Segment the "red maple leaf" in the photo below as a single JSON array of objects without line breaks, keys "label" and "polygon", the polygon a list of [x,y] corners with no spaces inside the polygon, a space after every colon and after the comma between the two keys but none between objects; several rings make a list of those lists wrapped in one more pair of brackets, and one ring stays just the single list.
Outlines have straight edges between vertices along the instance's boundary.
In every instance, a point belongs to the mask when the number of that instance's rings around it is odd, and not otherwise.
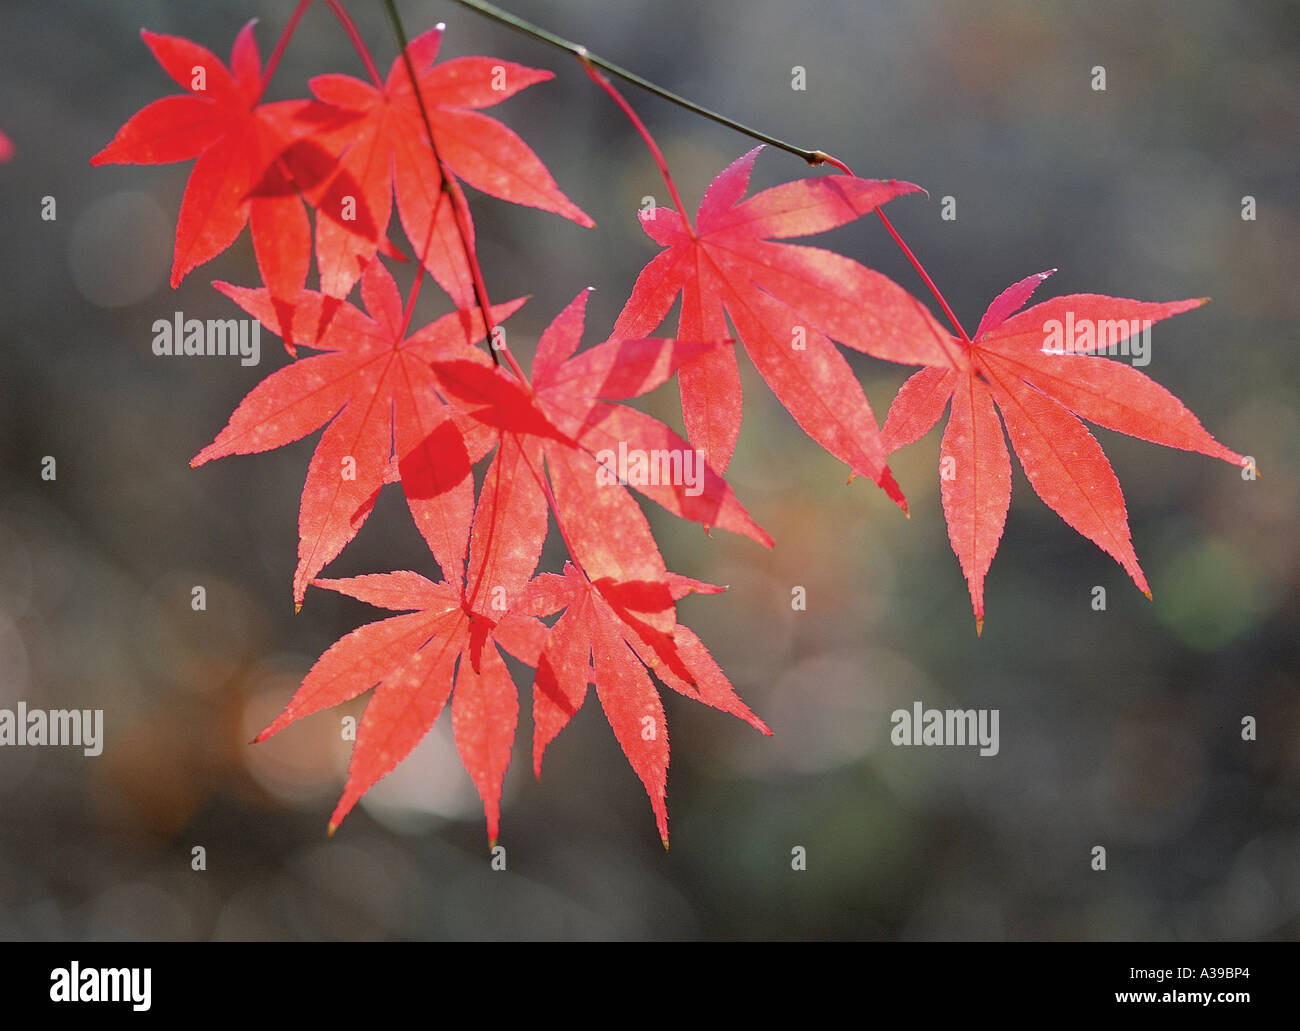
[{"label": "red maple leaf", "polygon": [[[1151,323],[1200,306],[1205,299],[1155,303],[1088,294],[1061,296],[1014,315],[1050,272],[1044,272],[1009,287],[990,305],[970,346],[950,337],[941,355],[930,337],[920,338],[912,363],[929,365],[905,383],[891,406],[882,434],[889,453],[920,438],[936,424],[951,398],[952,412],[941,445],[941,492],[950,541],[966,577],[979,630],[984,620],[983,584],[1003,531],[1010,500],[1011,466],[1003,434],[1003,423],[1032,488],[1069,525],[1114,557],[1149,597],[1151,592],[1133,549],[1123,494],[1111,465],[1081,419],[1149,441],[1242,464],[1244,457],[1219,444],[1175,396],[1133,367],[1101,356],[1149,329]],[[893,360],[909,360],[894,351]]]},{"label": "red maple leaf", "polygon": [[483,801],[492,844],[498,836],[500,794],[513,743],[518,713],[517,692],[498,647],[522,661],[535,663],[546,629],[539,620],[503,613],[495,622],[470,612],[461,592],[445,582],[435,583],[413,572],[400,571],[341,580],[316,579],[315,584],[384,608],[410,613],[363,626],[336,642],[315,663],[283,713],[254,740],[261,742],[296,720],[376,688],[359,725],[345,790],[330,820],[331,833],[368,789],[403,760],[431,729],[453,691],[453,729],[457,747]]},{"label": "red maple leaf", "polygon": [[[912,300],[901,301],[906,310],[896,314],[879,295],[875,274],[847,258],[822,249],[773,242],[769,239],[812,235],[848,223],[898,195],[920,191],[911,183],[842,177],[806,178],[765,190],[742,202],[759,147],[742,156],[715,179],[703,197],[694,227],[677,211],[661,207],[642,217],[644,231],[666,249],[644,268],[611,334],[616,337],[638,337],[655,331],[680,293],[683,298],[677,338],[704,341],[728,336],[726,317],[763,378],[804,431],[857,474],[872,477],[904,509],[904,498],[887,467],[876,420],[855,375],[830,338],[860,350],[902,317],[933,323],[925,308]],[[681,369],[679,378],[683,415],[690,440],[705,451],[713,468],[724,472],[733,453],[741,422],[741,386],[734,348],[717,349]]]},{"label": "red maple leaf", "polygon": [[[216,439],[190,462],[193,468],[225,455],[259,453],[288,444],[329,423],[311,459],[302,496],[299,523],[299,559],[293,586],[295,602],[301,604],[308,583],[359,531],[385,482],[399,477],[414,519],[450,582],[461,579],[474,502],[471,466],[484,452],[470,453],[450,413],[437,397],[431,362],[470,351],[486,332],[476,310],[452,312],[407,337],[407,318],[396,285],[378,257],[364,271],[361,293],[368,315],[349,303],[341,304],[314,290],[298,295],[294,323],[302,338],[324,353],[300,359],[263,380],[243,400]],[[269,327],[276,323],[270,295],[265,288],[250,289],[219,282],[216,287]],[[493,307],[494,320],[505,318],[522,306],[522,299]]]},{"label": "red maple leaf", "polygon": [[[476,303],[464,248],[473,246],[473,235],[462,244],[451,204],[442,204],[442,179],[405,63],[399,54],[381,88],[343,74],[315,76],[309,84],[319,103],[299,111],[299,119],[312,136],[290,156],[300,181],[321,180],[307,192],[324,217],[317,220],[316,251],[322,291],[335,298],[345,297],[381,243],[391,217],[394,192],[402,225],[417,253],[426,254],[425,265],[462,309]],[[416,73],[439,154],[445,165],[467,184],[499,198],[555,212],[588,228],[595,223],[562,193],[540,159],[511,129],[477,111],[496,104],[529,86],[553,78],[552,73],[488,57],[466,57],[434,65],[443,30],[437,27],[410,41],[407,52]],[[326,151],[332,171],[326,176],[298,167],[318,159],[314,146]],[[461,209],[463,223],[470,226],[468,209]]]},{"label": "red maple leaf", "polygon": [[[501,651],[538,670],[534,690],[534,767],[539,777],[543,751],[580,707],[592,681],[619,743],[649,792],[662,841],[668,840],[665,794],[668,740],[662,705],[646,670],[651,667],[663,683],[687,696],[743,719],[767,735],[772,731],[745,706],[699,639],[685,627],[676,627],[675,641],[666,637],[649,644],[606,601],[606,591],[617,593],[616,584],[595,588],[570,563],[562,576],[542,574],[514,595],[518,604],[491,617],[480,614],[466,592],[408,571],[312,582],[379,607],[408,613],[360,627],[335,643],[318,659],[283,712],[255,740],[260,743],[300,718],[347,701],[375,687],[358,729],[346,787],[329,823],[331,833],[369,788],[405,758],[432,727],[451,697],[454,741],[484,805],[489,839],[495,845],[499,829],[501,791],[518,723],[518,692],[504,664]],[[673,596],[721,589],[671,574]],[[473,551],[490,538],[480,528],[491,519],[480,502],[470,566],[484,566]],[[562,610],[566,611],[550,631],[537,617]]]},{"label": "red maple leaf", "polygon": [[171,286],[175,288],[190,271],[226,250],[249,223],[260,274],[277,304],[277,315],[267,325],[288,324],[293,298],[305,284],[310,260],[310,227],[304,206],[282,157],[302,131],[293,118],[307,102],[299,101],[259,104],[264,82],[251,20],[235,37],[229,70],[211,51],[184,38],[142,31],[141,36],[165,71],[188,92],[156,100],[135,114],[91,161],[92,166],[110,163],[158,164],[197,159],[186,186],[177,225]]},{"label": "red maple leaf", "polygon": [[[529,583],[520,607],[527,614],[549,616],[563,608],[564,612],[548,632],[536,665],[533,693],[534,771],[539,778],[545,749],[574,716],[585,700],[589,684],[595,684],[599,701],[624,752],[649,795],[661,838],[667,848],[666,774],[669,761],[669,742],[663,707],[649,671],[675,691],[742,719],[769,736],[772,731],[745,705],[703,644],[688,628],[676,624],[671,635],[658,634],[623,617],[622,585],[608,582],[592,582],[570,563],[562,575],[542,574]],[[714,591],[721,589],[669,573],[674,601],[693,590]]]},{"label": "red maple leaf", "polygon": [[[574,356],[581,339],[588,293],[583,290],[552,323],[538,341],[532,385],[511,377],[477,351],[434,363],[442,394],[498,439],[501,445],[484,484],[489,503],[518,509],[502,523],[518,550],[535,561],[545,530],[546,489],[542,461],[555,499],[557,520],[574,557],[591,578],[626,585],[621,598],[625,616],[670,634],[676,623],[665,565],[643,512],[621,482],[618,456],[633,453],[645,462],[645,476],[627,475],[627,484],[678,516],[743,534],[771,547],[771,539],[749,516],[725,481],[671,429],[641,411],[601,401],[639,396],[664,383],[681,364],[724,344],[725,340],[700,343],[651,338],[611,340]],[[467,440],[475,433],[462,423]]]}]

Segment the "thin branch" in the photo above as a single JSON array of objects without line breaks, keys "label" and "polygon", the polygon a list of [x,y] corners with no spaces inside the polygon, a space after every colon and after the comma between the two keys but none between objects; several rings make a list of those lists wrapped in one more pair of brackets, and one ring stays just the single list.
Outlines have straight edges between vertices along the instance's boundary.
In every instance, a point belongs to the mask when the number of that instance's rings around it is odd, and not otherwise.
[{"label": "thin branch", "polygon": [[326,0],[327,4],[341,24],[348,35],[359,55],[374,85],[381,88],[384,80],[380,75],[373,59],[355,24],[339,0]]},{"label": "thin branch", "polygon": [[813,165],[827,162],[828,156],[819,151],[801,148],[736,121],[687,99],[589,51],[584,47],[530,23],[483,0],[451,0],[456,3],[553,47],[566,51],[574,56],[642,89],[701,116],[796,156]]},{"label": "thin branch", "polygon": [[[284,53],[302,18],[315,0],[299,0],[263,69],[262,86],[257,102],[261,101]],[[382,82],[372,57],[353,21],[338,0],[325,0],[348,35],[375,86],[382,86]]]},{"label": "thin branch", "polygon": [[[971,340],[941,292],[911,249],[906,243],[880,207],[876,207],[875,212],[886,229],[930,290],[966,345],[971,345]],[[857,178],[848,165],[827,155],[826,162],[850,177]]]},{"label": "thin branch", "polygon": [[267,89],[285,50],[301,19],[314,0],[300,0],[292,13],[263,69],[263,77],[262,88],[258,98],[259,102]]},{"label": "thin branch", "polygon": [[617,104],[641,136],[658,168],[679,214],[693,239],[696,233],[670,173],[661,150],[642,121],[628,102],[615,88],[594,66],[584,48],[580,48],[578,59],[589,77],[601,87]]}]

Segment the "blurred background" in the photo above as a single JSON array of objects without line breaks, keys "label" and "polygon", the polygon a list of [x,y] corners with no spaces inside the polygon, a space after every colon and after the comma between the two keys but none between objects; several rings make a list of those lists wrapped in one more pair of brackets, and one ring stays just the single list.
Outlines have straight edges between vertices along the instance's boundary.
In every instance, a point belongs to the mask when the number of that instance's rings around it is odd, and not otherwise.
[{"label": "blurred background", "polygon": [[[140,27],[190,37],[225,57],[239,27],[254,16],[265,57],[293,7],[289,1],[41,3],[9,2],[0,44],[0,124],[16,151],[0,169],[4,314],[0,374],[0,707],[103,708],[106,744],[99,758],[72,748],[0,748],[0,939],[714,938],[1199,939],[1295,938],[1300,930],[1300,694],[1297,678],[1297,171],[1300,11],[1293,3],[883,3],[854,0],[510,0],[512,10],[713,108],[846,161],[861,175],[910,179],[930,190],[888,210],[969,329],[1005,285],[1045,268],[1060,268],[1039,294],[1096,292],[1158,300],[1210,295],[1214,303],[1156,328],[1149,374],[1183,399],[1222,442],[1257,459],[1262,478],[1248,483],[1231,465],[1095,430],[1125,489],[1135,544],[1156,596],[1148,603],[1116,564],[1042,505],[1016,465],[1007,530],[987,583],[988,622],[980,639],[938,502],[938,430],[894,458],[911,520],[804,437],[744,359],[747,412],[730,479],[776,549],[650,513],[670,568],[731,587],[727,595],[686,599],[680,609],[775,736],[669,693],[671,852],[661,849],[647,800],[593,697],[550,749],[542,780],[531,777],[527,672],[513,668],[526,694],[502,813],[508,872],[491,871],[481,808],[443,718],[411,758],[372,791],[331,840],[324,829],[347,770],[339,716],[360,713],[366,700],[305,720],[264,745],[250,745],[328,644],[381,612],[321,591],[295,616],[290,592],[299,493],[316,436],[274,453],[187,467],[253,385],[288,360],[264,333],[261,365],[157,358],[149,351],[155,318],[237,316],[209,281],[257,282],[249,236],[170,291],[171,234],[190,165],[90,168],[89,159],[140,106],[175,90],[139,38]],[[400,5],[411,34],[446,20],[443,57],[485,53],[557,72],[493,112],[529,141],[597,230],[469,192],[492,297],[532,296],[510,325],[512,345],[526,361],[538,332],[583,286],[594,285],[587,342],[603,339],[654,246],[636,224],[643,196],[669,203],[638,137],[571,59],[447,3],[406,1]],[[688,206],[751,141],[628,87],[624,91],[661,143]],[[891,746],[889,713],[919,700],[928,707],[999,708],[1001,752]],[[407,568],[437,573],[393,486],[329,576]],[[303,96],[311,74],[363,71],[338,26],[323,7],[307,13],[267,97]],[[818,238],[930,298],[874,218]],[[879,419],[910,370],[852,357]],[[348,4],[383,69],[396,53],[379,4]],[[810,174],[798,159],[769,148],[757,160],[754,189]],[[649,410],[680,427],[674,387],[650,396]],[[447,311],[446,297],[425,289],[419,318]],[[190,608],[192,586],[207,588],[206,612]],[[791,611],[792,587],[806,587],[807,611]],[[44,196],[57,198],[57,221],[40,219]],[[57,480],[41,480],[42,457],[57,458]],[[1257,719],[1258,740],[1242,741],[1242,717]],[[1091,870],[1093,846],[1107,849],[1107,871]]]}]

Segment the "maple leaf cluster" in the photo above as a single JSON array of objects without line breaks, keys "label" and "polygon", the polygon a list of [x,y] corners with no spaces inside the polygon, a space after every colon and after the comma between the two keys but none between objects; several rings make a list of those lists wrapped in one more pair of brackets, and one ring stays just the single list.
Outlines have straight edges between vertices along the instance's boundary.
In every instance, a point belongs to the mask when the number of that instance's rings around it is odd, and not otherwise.
[{"label": "maple leaf cluster", "polygon": [[[142,33],[157,62],[185,91],[150,103],[125,124],[92,164],[194,161],[178,217],[171,285],[227,249],[249,227],[262,285],[215,287],[283,340],[292,361],[257,384],[193,464],[276,449],[322,429],[302,490],[293,599],[300,608],[311,585],[402,614],[357,628],[325,651],[260,742],[296,720],[372,690],[331,830],[373,784],[412,751],[449,703],[456,746],[484,804],[489,839],[497,840],[502,785],[516,736],[519,696],[503,655],[532,667],[533,769],[594,688],[615,735],[647,792],[666,846],[669,745],[658,683],[771,732],[743,703],[700,639],[676,619],[683,596],[722,590],[669,571],[633,489],[677,517],[773,544],[723,480],[742,426],[738,345],[801,428],[854,475],[870,478],[907,510],[886,456],[928,432],[952,401],[943,447],[942,499],[949,532],[982,627],[984,581],[1010,505],[1010,466],[1003,425],[1035,491],[1072,526],[1116,558],[1144,591],[1116,476],[1079,417],[1146,439],[1238,462],[1174,397],[1136,370],[1092,353],[1043,354],[1045,318],[1162,319],[1201,302],[1153,304],[1089,295],[1062,297],[1019,312],[1045,274],[1020,282],[995,300],[972,341],[950,335],[923,304],[882,275],[827,249],[781,242],[843,226],[920,187],[847,175],[803,178],[746,197],[758,147],[729,165],[707,189],[694,222],[665,206],[641,216],[645,233],[663,249],[645,266],[607,339],[581,350],[587,292],[580,292],[540,337],[529,376],[491,331],[525,302],[486,305],[476,265],[472,219],[459,184],[592,227],[530,148],[501,122],[480,113],[552,74],[484,56],[436,62],[442,27],[419,36],[373,83],[334,73],[312,78],[310,99],[264,102],[267,80],[250,22],[236,37],[229,65],[185,38]],[[338,580],[319,576],[360,530],[383,487],[396,483],[442,577],[399,571]],[[923,368],[902,387],[882,430],[840,347]],[[619,477],[607,456],[618,453],[702,458],[699,477]],[[687,437],[627,404],[676,376]],[[425,272],[445,290],[452,310],[427,325],[412,327],[415,293]],[[385,263],[408,258],[395,239],[394,211],[419,272],[405,300]],[[562,573],[538,572],[551,518],[569,552]],[[675,337],[654,337],[680,297]]]}]

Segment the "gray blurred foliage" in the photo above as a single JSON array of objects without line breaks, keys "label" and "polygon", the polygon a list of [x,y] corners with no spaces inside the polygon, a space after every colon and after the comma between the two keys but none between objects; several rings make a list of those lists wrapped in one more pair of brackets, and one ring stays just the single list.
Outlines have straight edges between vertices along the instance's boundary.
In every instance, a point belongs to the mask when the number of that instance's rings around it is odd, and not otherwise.
[{"label": "gray blurred foliage", "polygon": [[[1257,458],[1263,478],[1246,483],[1231,466],[1097,430],[1126,490],[1134,540],[1156,596],[1150,604],[1103,553],[1071,531],[1035,497],[1017,467],[1007,531],[988,581],[988,624],[978,640],[936,493],[937,431],[895,458],[912,519],[816,449],[747,369],[745,424],[730,479],[777,543],[775,550],[651,514],[671,567],[732,589],[681,608],[775,737],[670,695],[672,852],[662,852],[646,799],[592,698],[551,749],[541,782],[531,777],[526,700],[502,817],[509,871],[490,871],[481,811],[444,723],[328,840],[323,829],[347,767],[339,717],[363,705],[315,716],[260,747],[248,745],[329,643],[379,613],[321,591],[295,617],[290,594],[299,492],[314,438],[278,452],[188,469],[246,391],[286,359],[266,336],[261,367],[152,356],[150,323],[177,310],[203,319],[234,314],[209,281],[255,282],[249,237],[170,291],[171,232],[189,166],[89,168],[88,159],[136,109],[173,89],[138,37],[140,27],[189,36],[223,55],[250,16],[266,55],[291,7],[289,1],[62,3],[8,2],[0,42],[0,124],[18,150],[0,172],[4,306],[0,376],[0,705],[104,708],[108,746],[98,759],[71,749],[0,749],[0,939],[743,938],[1294,939],[1300,929],[1300,688],[1297,683],[1297,130],[1300,21],[1294,3],[1132,2],[865,3],[858,0],[512,0],[511,9],[710,106],[846,160],[862,175],[912,179],[930,193],[894,202],[889,212],[969,328],[1002,287],[1041,268],[1061,269],[1044,290],[1215,302],[1156,328],[1150,374],[1185,400],[1220,440]],[[668,202],[637,136],[569,59],[445,3],[401,4],[411,31],[447,21],[443,55],[490,53],[558,73],[500,108],[599,229],[470,194],[492,296],[531,295],[510,336],[525,360],[537,333],[582,286],[595,285],[587,341],[600,340],[654,249],[634,217],[644,195]],[[627,94],[661,142],[688,205],[750,141],[628,88]],[[1000,708],[1001,753],[891,746],[889,712],[919,699],[927,705]],[[392,489],[331,574],[433,567]],[[313,73],[362,70],[324,9],[309,12],[269,95],[300,96]],[[873,218],[819,239],[926,295]],[[880,418],[906,370],[853,358]],[[350,4],[382,67],[395,52],[378,4]],[[798,160],[769,149],[757,162],[755,189],[806,174]],[[648,399],[656,415],[680,424],[671,387]],[[426,289],[420,315],[439,315],[446,299]],[[207,586],[207,612],[190,611],[192,585]],[[808,611],[790,611],[791,586],[807,587]],[[58,458],[58,481],[39,479],[42,456]],[[1242,716],[1258,718],[1258,741],[1241,741]],[[957,221],[939,219],[941,197],[957,198]],[[1091,611],[1092,586],[1107,587],[1108,610]],[[1241,221],[1242,196],[1257,197],[1257,221]],[[57,222],[38,218],[45,195],[57,198]],[[1109,853],[1106,873],[1088,866],[1095,844]],[[1088,88],[1097,64],[1107,67],[1107,92]],[[193,846],[207,849],[207,871],[189,869]],[[807,91],[790,89],[793,66],[807,68]],[[791,871],[793,847],[807,848],[807,871]]]}]

